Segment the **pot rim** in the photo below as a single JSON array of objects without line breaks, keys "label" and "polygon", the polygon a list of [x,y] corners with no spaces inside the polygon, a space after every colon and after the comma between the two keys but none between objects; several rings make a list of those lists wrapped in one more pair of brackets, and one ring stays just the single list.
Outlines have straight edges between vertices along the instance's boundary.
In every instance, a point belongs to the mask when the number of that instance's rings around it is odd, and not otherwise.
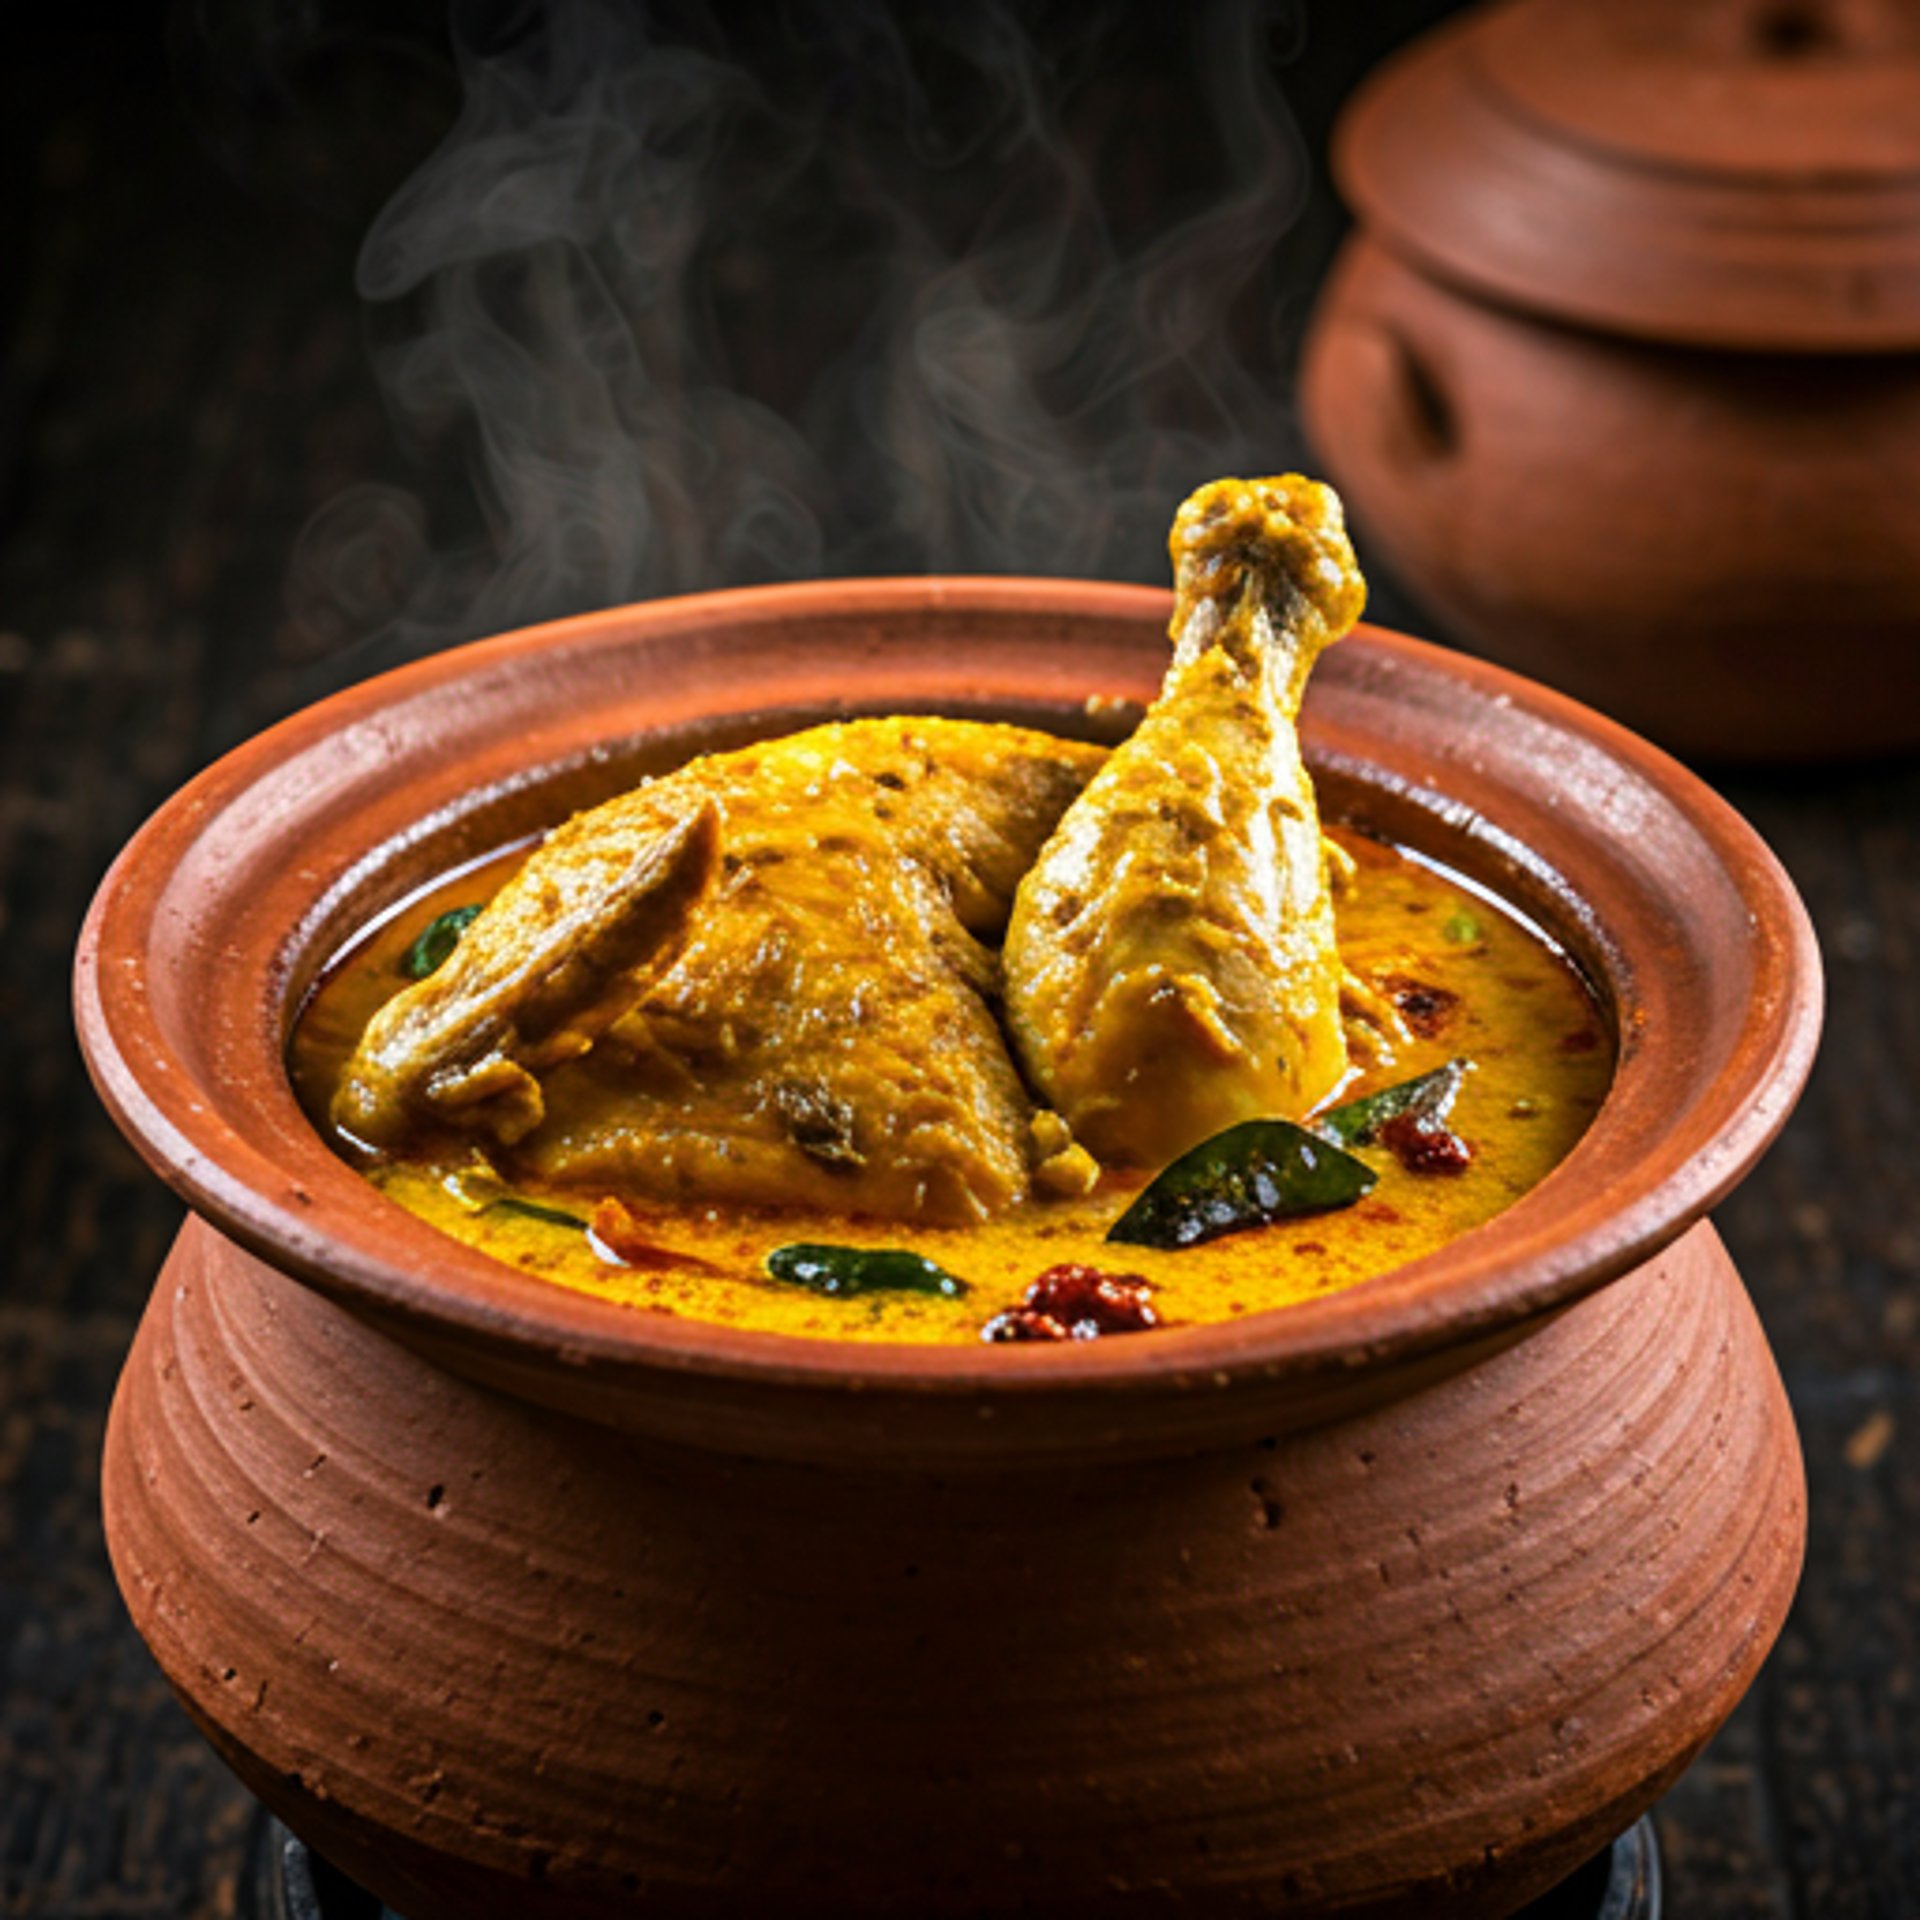
[{"label": "pot rim", "polygon": [[[87,917],[76,959],[74,1012],[89,1071],[117,1123],[157,1173],[216,1229],[284,1272],[381,1321],[489,1359],[647,1382],[666,1373],[785,1385],[971,1395],[1100,1392],[1361,1373],[1475,1343],[1563,1306],[1654,1256],[1733,1188],[1782,1127],[1810,1069],[1821,1021],[1821,968],[1813,930],[1790,881],[1754,830],[1700,780],[1645,740],[1560,694],[1476,659],[1378,628],[1362,626],[1318,670],[1346,689],[1461,686],[1485,713],[1598,756],[1623,784],[1673,809],[1737,892],[1752,933],[1747,1006],[1726,1058],[1695,1067],[1662,1132],[1618,1139],[1609,1119],[1636,1087],[1643,1106],[1654,1074],[1686,1069],[1623,1028],[1615,1083],[1586,1134],[1553,1172],[1490,1221],[1426,1256],[1345,1290],[1231,1321],[1161,1330],[1150,1339],[1007,1347],[858,1343],[751,1331],[642,1312],[529,1277],[443,1235],[381,1196],[329,1149],[295,1104],[281,1055],[291,980],[318,938],[320,903],[354,863],[281,876],[308,911],[260,930],[251,950],[195,951],[202,990],[186,997],[213,1031],[195,1059],[182,1044],[179,987],[150,965],[157,944],[182,940],[176,883],[220,887],[202,856],[211,833],[237,819],[274,827],[287,819],[286,774],[313,759],[379,758],[383,726],[404,703],[436,695],[453,709],[485,678],[539,655],[595,668],[712,631],[849,617],[927,622],[1020,618],[1164,628],[1172,597],[1163,589],[1073,580],[964,576],[805,582],[687,595],[566,618],[450,649],[347,688],[267,729],[217,761],[154,812],[106,874]],[[1352,728],[1316,725],[1311,705],[1305,733],[1315,767],[1427,792],[1436,817],[1450,810],[1442,775],[1383,776]],[[216,987],[222,965],[252,960],[267,972],[223,1011]],[[1646,994],[1666,993],[1664,955],[1624,955]],[[548,775],[547,736],[534,724],[514,744]],[[532,719],[550,674],[522,672]],[[1080,700],[1089,687],[1069,669],[1057,675],[1060,696]],[[360,842],[361,869],[405,834]]]}]

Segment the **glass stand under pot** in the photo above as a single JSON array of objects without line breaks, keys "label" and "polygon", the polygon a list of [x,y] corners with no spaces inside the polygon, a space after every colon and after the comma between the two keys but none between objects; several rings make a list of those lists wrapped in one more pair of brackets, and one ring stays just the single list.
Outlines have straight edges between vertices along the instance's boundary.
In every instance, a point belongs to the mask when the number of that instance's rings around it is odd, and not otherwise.
[{"label": "glass stand under pot", "polygon": [[[256,1816],[249,1866],[237,1920],[402,1920],[397,1915],[314,1853],[262,1809]],[[1514,1920],[1663,1920],[1658,1842],[1651,1818],[1644,1817],[1549,1894],[1527,1906]]]}]

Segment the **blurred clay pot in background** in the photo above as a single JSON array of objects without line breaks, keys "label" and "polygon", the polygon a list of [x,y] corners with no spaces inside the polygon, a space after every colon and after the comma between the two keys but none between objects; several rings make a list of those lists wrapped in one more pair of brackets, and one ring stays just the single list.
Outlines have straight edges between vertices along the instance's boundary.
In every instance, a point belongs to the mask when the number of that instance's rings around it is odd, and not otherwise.
[{"label": "blurred clay pot in background", "polygon": [[300,714],[212,767],[146,825],[102,885],[79,955],[76,1010],[91,1068],[120,1125],[194,1210],[158,1283],[114,1402],[103,1474],[109,1546],[133,1618],[208,1738],[291,1828],[411,1919],[1058,1914],[1254,1913],[1494,1920],[1562,1877],[1643,1811],[1733,1708],[1783,1622],[1804,1547],[1804,1481],[1787,1401],[1741,1280],[1705,1217],[1777,1132],[1808,1071],[1820,1017],[1819,961],[1803,910],[1767,849],[1699,780],[1598,715],[1482,662],[1363,629],[1316,671],[1306,742],[1327,811],[1454,864],[1544,923],[1578,955],[1620,1044],[1614,1084],[1573,1154],[1503,1215],[1416,1264],[1273,1314],[1063,1347],[858,1347],[708,1326],[562,1290],[451,1240],[373,1191],[306,1122],[282,1063],[293,1010],[344,937],[433,876],[697,751],[855,710],[981,714],[1088,732],[1088,696],[1150,697],[1166,662],[1167,594],[1068,581],[839,582],[711,595],[588,616],[427,660]]},{"label": "blurred clay pot in background", "polygon": [[1396,57],[1358,94],[1336,136],[1335,173],[1360,225],[1327,283],[1304,348],[1301,400],[1310,437],[1365,536],[1461,640],[1580,696],[1684,753],[1712,759],[1816,759],[1920,746],[1920,8],[1893,0],[1521,0],[1470,15]]}]

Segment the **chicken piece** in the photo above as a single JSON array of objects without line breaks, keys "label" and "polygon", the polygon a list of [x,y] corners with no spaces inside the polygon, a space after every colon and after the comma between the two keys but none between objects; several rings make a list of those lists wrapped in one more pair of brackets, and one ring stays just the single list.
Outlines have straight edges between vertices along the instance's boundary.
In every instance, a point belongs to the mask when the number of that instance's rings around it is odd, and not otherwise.
[{"label": "chicken piece", "polygon": [[[816,1205],[906,1219],[969,1222],[1009,1205],[1028,1191],[1032,1109],[995,1018],[998,941],[1018,882],[1063,811],[1103,758],[1102,750],[1018,728],[934,719],[885,719],[832,725],[700,760],[583,815],[556,832],[470,928],[441,972],[399,996],[371,1024],[342,1081],[335,1118],[357,1136],[383,1146],[445,1124],[482,1132],[529,1174],[598,1191],[721,1203]],[[608,928],[628,918],[633,875],[670,868],[691,884],[707,819],[717,853],[694,910],[649,953],[619,951],[623,972],[592,987],[562,1021],[568,1043],[525,1057],[499,1036],[517,994],[535,1000],[553,990],[529,956],[561,950],[545,929],[576,909]]]},{"label": "chicken piece", "polygon": [[1294,724],[1315,658],[1355,622],[1365,594],[1335,493],[1295,474],[1258,482],[1223,480],[1198,490],[1179,510],[1170,539],[1177,587],[1173,659],[1158,700],[1072,806],[1019,890],[1003,955],[1008,1023],[1029,1081],[1103,1162],[1159,1165],[1241,1119],[1300,1116],[1332,1091],[1347,1067],[1328,863]]},{"label": "chicken piece", "polygon": [[683,814],[664,814],[641,832],[594,838],[572,823],[498,895],[438,970],[388,1002],[368,1025],[331,1104],[334,1124],[367,1146],[389,1147],[425,1126],[478,1129],[509,1145],[538,1126],[545,1112],[539,1074],[589,1049],[639,996],[646,967],[683,935],[691,908],[716,872],[720,814],[710,798],[697,795]]}]

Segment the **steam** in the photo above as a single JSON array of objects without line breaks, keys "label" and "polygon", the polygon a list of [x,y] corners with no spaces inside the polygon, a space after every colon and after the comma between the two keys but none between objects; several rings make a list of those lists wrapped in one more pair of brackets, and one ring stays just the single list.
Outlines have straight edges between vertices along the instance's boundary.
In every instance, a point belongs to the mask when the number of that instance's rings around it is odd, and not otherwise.
[{"label": "steam", "polygon": [[1246,0],[1197,9],[1192,92],[1159,129],[1186,127],[1209,172],[1197,206],[1142,226],[1126,175],[1143,139],[1135,96],[1105,80],[1099,31],[1043,54],[1004,6],[928,9],[909,32],[881,6],[817,0],[772,61],[732,54],[715,33],[668,43],[637,10],[602,0],[549,0],[533,30],[505,49],[459,51],[464,107],[449,137],[379,215],[360,253],[359,290],[373,309],[378,375],[402,442],[431,469],[457,458],[470,469],[479,516],[464,532],[437,534],[424,498],[389,488],[354,488],[314,519],[295,558],[295,617],[337,638],[382,632],[409,651],[562,613],[703,587],[840,572],[992,571],[1164,578],[1164,531],[1178,498],[1205,478],[1282,466],[1295,441],[1273,318],[1273,252],[1303,206],[1307,169],[1272,73],[1276,8]]}]

